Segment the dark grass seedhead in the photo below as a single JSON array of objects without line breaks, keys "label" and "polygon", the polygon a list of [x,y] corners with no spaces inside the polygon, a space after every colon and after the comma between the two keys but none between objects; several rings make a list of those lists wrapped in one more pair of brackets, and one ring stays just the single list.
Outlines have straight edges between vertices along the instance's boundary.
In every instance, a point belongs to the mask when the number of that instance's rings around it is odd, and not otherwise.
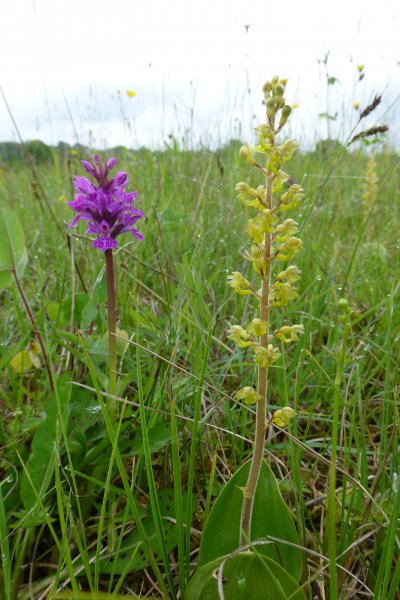
[{"label": "dark grass seedhead", "polygon": [[373,136],[381,133],[385,133],[389,130],[389,126],[387,125],[383,125],[381,126],[375,126],[368,129],[362,131],[351,138],[351,139],[348,145],[349,145],[361,139]]},{"label": "dark grass seedhead", "polygon": [[380,104],[382,99],[382,95],[375,95],[374,99],[373,100],[360,114],[360,120],[366,117],[374,111]]}]

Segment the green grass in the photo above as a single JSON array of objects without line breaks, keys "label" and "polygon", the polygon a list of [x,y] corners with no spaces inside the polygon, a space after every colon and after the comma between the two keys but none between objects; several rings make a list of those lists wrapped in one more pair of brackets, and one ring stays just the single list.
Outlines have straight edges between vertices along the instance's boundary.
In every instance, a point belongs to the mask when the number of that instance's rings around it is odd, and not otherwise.
[{"label": "green grass", "polygon": [[[66,224],[73,216],[60,195],[71,197],[71,174],[81,172],[77,156],[53,154],[53,164],[37,166],[35,175],[28,166],[3,164],[0,174],[1,202],[17,211],[25,233],[29,261],[21,282],[46,344],[56,382],[54,422],[43,430],[50,397],[45,367],[18,374],[11,368],[10,359],[34,337],[15,285],[0,291],[1,380],[0,485],[1,599],[53,598],[63,590],[69,598],[123,595],[180,598],[195,564],[203,523],[223,484],[252,451],[253,413],[231,398],[239,386],[254,384],[256,373],[251,357],[227,341],[227,328],[243,319],[243,304],[225,283],[232,269],[251,274],[248,262],[243,258],[245,214],[234,192],[235,183],[253,177],[238,155],[239,141],[215,151],[185,151],[176,145],[161,152],[120,150],[118,168],[129,171],[131,186],[139,191],[137,204],[146,214],[141,245],[124,236],[125,246],[114,256],[118,279],[117,326],[128,333],[128,343],[121,339],[118,357],[120,420],[112,424],[107,414],[106,302],[102,255],[91,248],[83,229],[73,231],[68,251]],[[281,320],[305,324],[305,333],[300,343],[287,349],[270,376],[269,407],[293,406],[299,414],[288,433],[272,428],[267,434],[267,455],[295,519],[305,553],[303,583],[308,598],[325,598],[329,589],[330,536],[336,537],[337,581],[340,597],[399,598],[399,516],[398,409],[400,238],[399,170],[397,154],[382,146],[377,155],[378,197],[368,216],[362,202],[368,158],[360,149],[338,154],[320,146],[318,152],[299,153],[292,161],[291,172],[307,191],[307,198],[297,211],[304,248],[297,261],[302,273],[298,297]],[[352,309],[345,351],[340,354],[344,333],[337,301],[344,296]],[[329,491],[332,425],[337,458],[335,487]],[[335,532],[327,530],[328,495],[336,507]],[[32,442],[43,437],[46,465]],[[50,463],[51,471],[43,486],[41,474]]]}]

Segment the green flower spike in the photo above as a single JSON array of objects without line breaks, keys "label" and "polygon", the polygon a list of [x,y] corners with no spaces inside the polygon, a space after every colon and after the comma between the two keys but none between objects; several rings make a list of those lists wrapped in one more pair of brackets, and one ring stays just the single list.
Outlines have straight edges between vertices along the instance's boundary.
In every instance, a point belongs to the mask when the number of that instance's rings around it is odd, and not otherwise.
[{"label": "green flower spike", "polygon": [[[292,111],[284,99],[286,82],[275,76],[263,86],[267,121],[256,127],[257,144],[252,148],[248,143],[240,148],[240,155],[263,176],[263,180],[258,187],[252,187],[246,182],[239,182],[235,188],[241,202],[254,211],[247,222],[245,230],[250,240],[250,248],[244,251],[244,256],[252,265],[253,276],[259,279],[258,283],[251,283],[240,272],[233,272],[228,279],[228,284],[240,295],[253,295],[259,302],[259,316],[252,319],[245,328],[235,325],[230,328],[228,337],[242,349],[251,348],[258,371],[258,389],[246,385],[237,392],[236,397],[248,404],[256,404],[256,427],[254,451],[243,499],[240,544],[250,540],[251,522],[254,497],[263,457],[267,408],[267,370],[279,360],[282,352],[271,342],[278,340],[286,344],[296,342],[304,331],[303,324],[285,324],[270,334],[271,313],[281,307],[285,307],[299,296],[295,284],[300,278],[300,271],[296,265],[289,265],[283,270],[279,270],[279,263],[291,261],[302,248],[302,242],[296,235],[300,229],[294,218],[285,218],[286,214],[297,206],[304,198],[304,189],[297,183],[284,188],[291,176],[281,168],[292,158],[299,144],[291,138],[276,144],[276,138],[289,119]],[[273,422],[282,427],[286,426],[294,412],[291,408],[285,407],[274,414]]]},{"label": "green flower spike", "polygon": [[[295,343],[304,330],[301,324],[281,323],[283,316],[279,315],[279,326],[273,326],[275,312],[297,298],[296,282],[300,279],[300,270],[290,263],[282,270],[280,261],[290,261],[302,247],[301,240],[295,236],[299,229],[295,219],[285,217],[304,197],[303,188],[297,184],[284,186],[291,176],[281,169],[290,159],[299,145],[292,139],[275,142],[278,135],[290,117],[291,109],[284,99],[286,81],[275,76],[263,86],[267,121],[256,128],[256,146],[246,144],[241,147],[240,154],[262,179],[259,186],[251,187],[250,180],[238,183],[235,188],[240,201],[251,214],[243,228],[251,242],[243,256],[250,262],[248,280],[242,273],[235,271],[228,277],[228,284],[240,295],[246,296],[245,312],[251,315],[246,325],[234,325],[229,328],[228,338],[237,344],[236,360],[243,353],[243,361],[253,359],[257,370],[257,386],[253,386],[251,381],[243,381],[235,395],[236,400],[255,407],[254,411],[247,408],[248,414],[255,413],[254,443],[251,456],[224,486],[209,515],[202,536],[199,558],[201,567],[189,588],[188,598],[218,597],[220,590],[220,582],[216,583],[215,573],[225,565],[231,572],[226,574],[225,594],[227,598],[243,598],[288,597],[305,600],[305,596],[299,586],[303,564],[299,540],[291,513],[285,505],[273,473],[264,457],[266,430],[274,424],[284,428],[296,413],[290,406],[279,409],[267,421],[269,368],[276,365],[282,354],[277,346]],[[259,570],[254,570],[252,562],[245,562],[239,578],[236,559],[243,561],[244,557],[259,564]],[[267,546],[252,545],[258,540],[264,540],[269,537],[282,540]],[[251,379],[254,369],[241,368],[243,379]],[[294,584],[287,585],[290,577]]]}]

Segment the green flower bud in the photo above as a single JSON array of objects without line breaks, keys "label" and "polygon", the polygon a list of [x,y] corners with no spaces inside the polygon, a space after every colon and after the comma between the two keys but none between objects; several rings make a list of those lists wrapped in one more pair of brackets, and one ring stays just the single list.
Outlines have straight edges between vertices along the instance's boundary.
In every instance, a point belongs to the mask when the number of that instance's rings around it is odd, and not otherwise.
[{"label": "green flower bud", "polygon": [[246,199],[249,194],[250,189],[251,189],[249,185],[244,182],[240,182],[236,184],[235,189],[238,193],[238,198],[242,200],[243,198]]},{"label": "green flower bud", "polygon": [[271,129],[270,125],[265,123],[256,127],[255,131],[259,139],[260,146],[264,150],[269,150],[273,144],[275,138],[274,133]]},{"label": "green flower bud", "polygon": [[278,82],[275,87],[275,94],[278,96],[283,96],[285,89],[284,85],[280,82]]},{"label": "green flower bud", "polygon": [[263,368],[267,368],[271,366],[281,355],[277,348],[272,345],[273,344],[268,344],[268,348],[258,345],[253,345],[252,349],[255,355],[255,360],[257,364]]},{"label": "green flower bud", "polygon": [[247,224],[247,232],[253,243],[257,244],[263,242],[265,234],[269,234],[273,232],[272,223],[277,220],[274,215],[269,209],[265,209],[252,219],[249,220]]},{"label": "green flower bud", "polygon": [[273,193],[275,193],[279,192],[282,188],[284,183],[285,183],[289,180],[290,176],[290,175],[281,170],[279,170],[275,177],[273,184]]},{"label": "green flower bud", "polygon": [[264,96],[268,97],[272,90],[272,86],[270,81],[268,81],[264,84],[263,89]]},{"label": "green flower bud", "polygon": [[289,284],[293,282],[297,281],[301,278],[300,277],[301,272],[296,265],[291,265],[277,275],[276,280],[281,281],[285,280],[286,279]]},{"label": "green flower bud", "polygon": [[277,242],[282,242],[286,241],[289,237],[298,232],[298,223],[292,219],[286,219],[282,224],[278,225],[275,229],[274,242],[279,243]]},{"label": "green flower bud", "polygon": [[288,105],[284,105],[282,108],[281,115],[279,123],[279,128],[283,127],[286,123],[290,115],[292,110],[290,106]]},{"label": "green flower bud", "polygon": [[267,169],[272,173],[276,173],[279,171],[282,161],[281,151],[279,147],[272,147],[266,152],[267,156]]},{"label": "green flower bud", "polygon": [[253,345],[253,342],[249,334],[239,325],[235,325],[230,328],[228,334],[229,332],[228,338],[236,342],[240,348],[248,347]]},{"label": "green flower bud", "polygon": [[285,407],[282,409],[280,409],[274,412],[272,420],[274,424],[282,428],[287,426],[290,421],[297,413],[290,407]]},{"label": "green flower bud", "polygon": [[255,336],[260,337],[264,335],[268,332],[269,327],[269,323],[258,318],[255,318],[247,325],[246,329],[247,333]]},{"label": "green flower bud", "polygon": [[288,239],[279,245],[278,250],[276,256],[278,260],[285,261],[291,260],[296,253],[303,248],[302,242],[299,238],[293,237],[289,237]]},{"label": "green flower bud", "polygon": [[298,184],[294,184],[281,196],[280,201],[279,209],[283,212],[295,207],[305,196],[303,192],[303,188]]},{"label": "green flower bud", "polygon": [[247,143],[240,148],[239,154],[247,161],[249,165],[253,166],[256,165],[256,161],[254,158],[252,149]]},{"label": "green flower bud", "polygon": [[250,282],[246,279],[244,277],[240,272],[234,272],[228,276],[228,285],[233,288],[234,288],[237,293],[243,295],[248,295],[252,293],[251,286]]},{"label": "green flower bud", "polygon": [[265,187],[261,185],[256,189],[252,188],[247,184],[243,182],[239,182],[235,187],[236,191],[238,191],[238,198],[248,206],[253,206],[261,210],[263,210],[266,200],[266,192]]},{"label": "green flower bud", "polygon": [[273,121],[275,117],[278,107],[275,98],[271,97],[266,100],[267,114],[267,116],[270,121]]},{"label": "green flower bud", "polygon": [[280,147],[283,162],[284,161],[289,161],[292,156],[299,146],[299,145],[296,141],[292,139],[287,139]]},{"label": "green flower bud", "polygon": [[259,401],[260,397],[259,393],[253,388],[248,386],[246,386],[240,390],[235,394],[235,398],[238,400],[244,400],[245,403],[249,405],[254,404],[255,404]]},{"label": "green flower bud", "polygon": [[287,306],[288,302],[298,297],[298,294],[294,287],[287,283],[276,282],[272,284],[272,288],[270,291],[270,305],[273,306],[280,307]]},{"label": "green flower bud", "polygon": [[260,258],[262,255],[262,245],[260,244],[254,244],[254,242],[251,246],[251,256],[254,258]]},{"label": "green flower bud", "polygon": [[293,325],[291,326],[284,326],[277,330],[273,335],[278,338],[285,343],[295,342],[299,340],[298,334],[304,334],[304,325]]},{"label": "green flower bud", "polygon": [[245,258],[253,263],[253,267],[256,273],[261,274],[259,275],[264,275],[266,271],[266,264],[263,253],[264,248],[263,244],[256,244],[252,243],[250,254],[246,249],[244,255]]}]

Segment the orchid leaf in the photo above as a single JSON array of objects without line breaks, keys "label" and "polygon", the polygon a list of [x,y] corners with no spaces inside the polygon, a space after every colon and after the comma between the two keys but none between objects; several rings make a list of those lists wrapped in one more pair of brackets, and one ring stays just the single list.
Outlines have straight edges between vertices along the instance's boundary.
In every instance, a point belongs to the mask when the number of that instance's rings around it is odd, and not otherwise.
[{"label": "orchid leaf", "polygon": [[[291,544],[299,545],[299,540],[292,516],[282,497],[275,477],[267,462],[263,461],[256,491],[252,516],[251,533],[251,541],[268,540],[268,535],[283,540],[288,543],[275,543],[263,545],[258,548],[258,552],[281,564],[285,569],[291,573],[295,580],[299,582],[302,571],[302,560],[301,551]],[[250,464],[249,460],[237,471],[224,487],[213,507],[208,518],[202,538],[199,557],[199,565],[201,566],[238,549],[243,495],[243,489],[246,485]]]},{"label": "orchid leaf", "polygon": [[218,575],[223,585],[224,597],[230,600],[266,600],[285,600],[289,598],[293,600],[306,600],[304,593],[295,580],[284,568],[270,558],[259,553],[260,547],[258,547],[256,552],[246,552],[240,553],[233,557],[221,557],[203,565],[189,583],[185,595],[185,600],[219,600],[220,596],[218,590]]}]

